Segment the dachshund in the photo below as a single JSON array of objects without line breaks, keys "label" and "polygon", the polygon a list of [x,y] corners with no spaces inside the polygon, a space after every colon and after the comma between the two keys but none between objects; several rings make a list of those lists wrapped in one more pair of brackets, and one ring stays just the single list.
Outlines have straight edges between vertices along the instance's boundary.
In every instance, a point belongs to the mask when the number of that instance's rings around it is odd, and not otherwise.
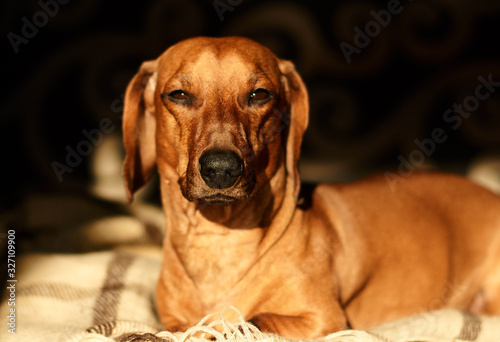
[{"label": "dachshund", "polygon": [[239,37],[196,37],[176,43],[155,60],[144,62],[126,89],[123,128],[126,154],[123,173],[128,200],[155,172],[159,172],[162,203],[167,225],[163,245],[163,263],[156,293],[157,308],[164,328],[173,331],[182,331],[195,324],[207,314],[219,312],[232,321],[239,318],[229,307],[236,307],[244,318],[264,331],[295,339],[319,337],[346,328],[365,329],[396,318],[438,308],[453,308],[491,314],[500,313],[500,197],[456,175],[433,173],[417,173],[391,186],[381,174],[347,184],[321,184],[310,188],[305,197],[299,197],[300,183],[298,163],[302,137],[308,124],[309,106],[307,89],[292,62],[277,58],[269,49],[250,39]]}]

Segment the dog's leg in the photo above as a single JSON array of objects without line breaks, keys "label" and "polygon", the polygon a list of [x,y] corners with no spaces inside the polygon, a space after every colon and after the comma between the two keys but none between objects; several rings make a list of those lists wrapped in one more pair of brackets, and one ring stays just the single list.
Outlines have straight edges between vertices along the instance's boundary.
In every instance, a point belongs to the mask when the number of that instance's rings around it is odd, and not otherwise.
[{"label": "dog's leg", "polygon": [[336,317],[335,323],[330,320],[315,319],[315,314],[307,313],[303,316],[288,316],[268,313],[264,313],[253,317],[249,321],[260,329],[261,331],[266,332],[275,333],[282,336],[287,336],[287,338],[296,339],[311,338],[315,336],[323,336],[335,331],[345,330],[349,328],[346,318],[342,312],[340,315],[331,315]]},{"label": "dog's leg", "polygon": [[496,263],[494,263],[492,270],[494,270],[487,278],[484,286],[480,292],[479,297],[482,302],[482,307],[479,311],[485,314],[496,315],[500,314],[500,259],[498,259]]},{"label": "dog's leg", "polygon": [[496,315],[500,314],[500,242],[492,245],[499,246],[493,252],[485,273],[486,274],[485,279],[469,305],[468,310],[477,314],[485,314]]}]

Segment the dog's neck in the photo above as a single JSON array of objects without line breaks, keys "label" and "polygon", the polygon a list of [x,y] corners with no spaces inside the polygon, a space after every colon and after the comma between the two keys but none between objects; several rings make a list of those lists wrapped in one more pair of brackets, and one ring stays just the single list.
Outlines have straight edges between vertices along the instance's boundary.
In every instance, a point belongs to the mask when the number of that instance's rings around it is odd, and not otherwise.
[{"label": "dog's neck", "polygon": [[[277,241],[287,228],[292,218],[289,213],[295,212],[284,207],[295,206],[294,188],[287,177],[286,169],[282,167],[274,175],[266,188],[260,189],[247,201],[235,203],[225,207],[212,206],[204,207],[196,203],[190,202],[184,198],[176,181],[174,173],[161,175],[162,199],[167,221],[166,234],[164,245],[168,257],[178,260],[189,278],[198,286],[208,286],[207,291],[212,291],[211,284],[216,284],[220,287],[220,274],[226,269],[232,269],[228,273],[235,279],[224,279],[228,286],[237,282],[248,270],[262,254]],[[222,253],[232,257],[221,257]]]}]

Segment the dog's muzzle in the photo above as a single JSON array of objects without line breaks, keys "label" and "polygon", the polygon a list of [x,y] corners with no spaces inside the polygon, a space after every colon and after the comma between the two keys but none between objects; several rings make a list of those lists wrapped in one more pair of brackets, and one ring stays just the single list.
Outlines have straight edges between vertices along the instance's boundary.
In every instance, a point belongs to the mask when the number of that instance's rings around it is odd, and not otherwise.
[{"label": "dog's muzzle", "polygon": [[243,160],[233,151],[225,150],[207,150],[199,159],[199,171],[204,182],[212,189],[224,189],[229,188],[237,182],[243,172],[244,166]]}]

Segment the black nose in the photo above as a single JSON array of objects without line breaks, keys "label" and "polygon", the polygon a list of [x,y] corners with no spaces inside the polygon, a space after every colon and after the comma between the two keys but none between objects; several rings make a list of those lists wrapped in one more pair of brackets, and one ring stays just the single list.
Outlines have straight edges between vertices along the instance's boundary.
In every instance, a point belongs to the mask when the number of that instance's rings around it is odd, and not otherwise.
[{"label": "black nose", "polygon": [[215,189],[221,189],[231,187],[237,181],[243,170],[243,161],[237,154],[231,151],[219,150],[208,150],[199,158],[199,170],[203,179],[208,186]]}]

